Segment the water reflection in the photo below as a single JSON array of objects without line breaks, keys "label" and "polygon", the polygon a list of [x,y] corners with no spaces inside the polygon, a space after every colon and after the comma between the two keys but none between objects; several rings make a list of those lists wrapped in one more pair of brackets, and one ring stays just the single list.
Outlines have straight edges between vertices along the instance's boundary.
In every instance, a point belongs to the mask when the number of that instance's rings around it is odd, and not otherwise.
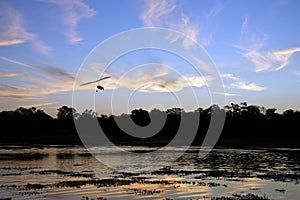
[{"label": "water reflection", "polygon": [[[212,199],[216,197],[226,196],[233,198],[232,194],[253,194],[261,197],[266,196],[271,199],[298,199],[300,191],[299,183],[300,177],[300,168],[299,149],[216,149],[202,159],[198,158],[199,148],[193,147],[171,165],[153,172],[149,162],[149,171],[137,172],[130,172],[131,167],[139,167],[132,164],[123,166],[122,156],[110,151],[109,147],[97,148],[107,156],[114,157],[124,171],[115,171],[102,164],[83,148],[75,146],[63,146],[55,147],[51,146],[35,147],[5,147],[0,148],[0,198],[22,199],[31,197],[53,199],[81,199],[85,196],[89,198],[128,199],[143,199],[147,198],[156,199],[192,199],[203,198]],[[131,150],[140,152],[143,157],[143,152],[148,151],[147,147],[137,147]],[[172,154],[172,149],[168,149],[165,155]]]}]

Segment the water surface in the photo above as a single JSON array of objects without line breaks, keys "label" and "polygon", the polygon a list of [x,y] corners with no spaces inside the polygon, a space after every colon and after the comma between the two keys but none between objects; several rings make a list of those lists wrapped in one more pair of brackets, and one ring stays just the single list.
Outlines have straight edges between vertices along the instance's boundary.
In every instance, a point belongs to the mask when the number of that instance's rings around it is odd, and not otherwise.
[{"label": "water surface", "polygon": [[[252,194],[271,199],[300,199],[300,159],[299,155],[300,149],[276,148],[244,149],[215,149],[202,159],[198,158],[199,147],[192,147],[175,162],[157,171],[154,163],[148,163],[148,168],[138,171],[139,166],[134,163],[124,164],[122,155],[115,152],[112,147],[95,147],[95,151],[110,157],[119,166],[118,171],[112,169],[102,164],[89,153],[85,148],[78,146],[43,146],[35,147],[13,146],[1,146],[0,151],[0,198],[25,199],[143,199],[211,199],[222,196],[234,198],[233,194],[242,195]],[[139,156],[145,156],[144,152],[155,150],[151,147],[126,147],[133,151],[140,152]],[[164,156],[172,155],[176,151],[181,151],[180,148],[166,149]]]}]

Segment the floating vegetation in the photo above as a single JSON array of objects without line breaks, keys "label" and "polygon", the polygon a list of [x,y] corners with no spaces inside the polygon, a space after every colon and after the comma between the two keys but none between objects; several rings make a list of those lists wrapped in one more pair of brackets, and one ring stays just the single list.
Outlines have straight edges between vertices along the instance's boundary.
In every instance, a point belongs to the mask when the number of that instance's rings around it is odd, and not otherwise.
[{"label": "floating vegetation", "polygon": [[1,174],[1,176],[14,176],[23,175],[20,173],[8,173],[4,174]]},{"label": "floating vegetation", "polygon": [[83,166],[83,164],[81,163],[76,163],[78,164],[73,164],[73,166]]},{"label": "floating vegetation", "polygon": [[82,196],[81,200],[108,200],[106,198],[102,197],[96,197],[96,199],[92,198],[90,198],[87,196]]},{"label": "floating vegetation", "polygon": [[285,193],[286,190],[284,189],[276,189],[274,190],[281,193]]},{"label": "floating vegetation", "polygon": [[[214,200],[270,200],[267,196],[261,194],[266,191],[268,196],[276,199],[291,199],[299,193],[293,183],[300,183],[299,151],[295,152],[291,156],[285,152],[266,150],[262,151],[238,150],[217,150],[202,160],[197,159],[198,152],[195,158],[189,153],[182,157],[182,161],[177,161],[173,164],[156,171],[136,172],[127,172],[125,167],[124,172],[116,171],[102,165],[98,166],[91,154],[81,149],[76,150],[70,149],[55,150],[45,148],[41,151],[33,150],[22,153],[17,151],[12,153],[7,151],[0,152],[0,161],[4,159],[0,168],[0,199],[19,199],[48,198],[52,195],[62,197],[84,200],[98,200],[122,198],[132,199],[136,198],[143,199],[149,198],[158,199],[179,199],[184,198]],[[265,190],[266,185],[270,183],[268,190]],[[275,182],[288,182],[283,184]]]},{"label": "floating vegetation", "polygon": [[29,195],[40,195],[44,193],[39,191],[33,190],[35,191],[31,191],[19,192],[17,194],[22,196]]},{"label": "floating vegetation", "polygon": [[292,182],[299,183],[300,181],[300,173],[296,172],[292,173],[273,172],[267,172],[269,173],[261,174],[257,175],[258,178],[265,179],[271,179],[277,181],[288,182]]},{"label": "floating vegetation", "polygon": [[243,172],[231,170],[195,170],[191,171],[187,170],[173,170],[169,167],[166,167],[159,170],[151,173],[154,175],[173,175],[184,176],[196,174],[201,174],[193,178],[198,179],[204,179],[208,177],[218,178],[222,178],[227,181],[238,181],[243,182],[245,177],[246,178],[250,178],[271,179],[277,181],[287,182],[291,182],[300,183],[300,172],[297,172],[283,173],[279,171],[268,171],[263,173],[257,174],[253,172],[241,171]]},{"label": "floating vegetation", "polygon": [[164,192],[161,190],[154,190],[156,189],[152,190],[137,188],[127,188],[127,192],[128,191],[138,195],[152,195],[160,193]]},{"label": "floating vegetation", "polygon": [[[127,179],[112,178],[100,179],[95,179],[79,180],[61,181],[56,183],[50,184],[29,184],[21,186],[11,185],[1,185],[0,187],[12,188],[16,188],[26,190],[33,190],[49,188],[59,188],[70,187],[79,188],[83,186],[89,185],[93,185],[99,188],[104,187],[111,187],[129,185],[137,183],[139,184],[166,185],[176,185],[180,184],[189,185],[195,185],[211,187],[215,187],[219,186],[228,187],[225,184],[221,185],[219,183],[211,182],[207,183],[203,182],[188,181],[182,180],[150,180],[132,177],[133,178]],[[42,173],[51,173],[53,172],[49,170],[49,171]],[[158,192],[152,192],[154,193],[152,194],[156,193]],[[150,191],[149,194],[151,193]]]},{"label": "floating vegetation", "polygon": [[42,189],[46,188],[50,186],[49,184],[27,184],[26,186],[25,184],[24,190],[30,190],[34,189],[34,190],[38,189]]},{"label": "floating vegetation", "polygon": [[74,153],[57,153],[56,155],[57,159],[73,159],[74,157]]},{"label": "floating vegetation", "polygon": [[94,174],[91,173],[91,171],[74,172],[73,172],[58,170],[44,170],[42,171],[30,171],[31,174],[36,174],[45,175],[54,174],[66,176],[75,177],[79,177],[90,178],[94,177]]},{"label": "floating vegetation", "polygon": [[211,200],[271,200],[265,195],[261,196],[249,193],[245,195],[243,194],[233,194],[232,197],[212,197]]},{"label": "floating vegetation", "polygon": [[43,159],[43,158],[48,156],[48,154],[36,153],[1,153],[0,156],[0,160],[27,160],[25,161],[30,160],[38,160]]},{"label": "floating vegetation", "polygon": [[181,176],[183,176],[195,174],[202,174],[200,175],[195,177],[196,179],[200,179],[208,177],[215,177],[234,178],[236,177],[241,178],[251,178],[255,177],[255,175],[249,172],[244,172],[246,171],[241,172],[237,171],[221,170],[177,170],[173,170],[169,167],[166,167],[159,170],[152,173],[152,174],[157,175],[171,175],[175,174]]},{"label": "floating vegetation", "polygon": [[2,170],[17,170],[21,171],[28,170],[40,169],[42,167],[4,167],[0,168]]}]

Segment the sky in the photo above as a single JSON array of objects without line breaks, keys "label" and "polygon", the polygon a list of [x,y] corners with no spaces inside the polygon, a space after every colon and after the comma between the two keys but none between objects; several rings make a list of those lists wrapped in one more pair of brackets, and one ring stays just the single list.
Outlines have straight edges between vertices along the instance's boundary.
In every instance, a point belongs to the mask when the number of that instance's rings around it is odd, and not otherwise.
[{"label": "sky", "polygon": [[[208,87],[211,77],[202,76],[185,60],[177,55],[157,49],[140,49],[121,56],[112,62],[105,74],[101,73],[102,67],[96,63],[90,68],[94,70],[84,74],[84,81],[93,81],[103,75],[113,76],[100,83],[106,90],[95,92],[96,84],[81,88],[73,86],[83,80],[77,81],[78,73],[85,73],[80,70],[84,62],[89,58],[90,52],[103,42],[115,35],[133,29],[148,27],[168,28],[182,33],[201,46],[213,62],[223,82],[227,104],[245,102],[270,108],[276,107],[279,112],[292,108],[300,111],[300,21],[300,2],[296,0],[249,1],[227,0],[220,1],[206,0],[201,1],[195,0],[182,1],[170,0],[126,0],[120,1],[86,0],[31,0],[24,1],[14,0],[1,0],[0,8],[0,110],[14,110],[19,107],[37,107],[54,116],[61,105],[72,106],[73,88],[83,95],[85,91],[93,92],[95,105],[82,104],[77,110],[81,111],[86,108],[93,109],[99,114],[123,113],[135,108],[151,109],[156,108],[165,109],[175,107],[183,107],[186,111],[194,110],[198,107],[208,107],[211,103],[211,95]],[[192,100],[191,93],[193,93],[196,100]],[[188,44],[183,44],[183,48],[188,48]]]}]

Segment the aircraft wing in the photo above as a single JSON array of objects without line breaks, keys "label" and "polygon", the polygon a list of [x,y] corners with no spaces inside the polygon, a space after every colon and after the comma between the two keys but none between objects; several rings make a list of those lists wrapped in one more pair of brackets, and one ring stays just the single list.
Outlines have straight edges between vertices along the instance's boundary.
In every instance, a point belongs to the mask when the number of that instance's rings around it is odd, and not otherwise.
[{"label": "aircraft wing", "polygon": [[87,85],[98,82],[102,80],[110,78],[112,76],[106,76],[108,77],[104,77],[94,81],[92,81],[85,83],[84,83],[79,86],[83,86]]}]

